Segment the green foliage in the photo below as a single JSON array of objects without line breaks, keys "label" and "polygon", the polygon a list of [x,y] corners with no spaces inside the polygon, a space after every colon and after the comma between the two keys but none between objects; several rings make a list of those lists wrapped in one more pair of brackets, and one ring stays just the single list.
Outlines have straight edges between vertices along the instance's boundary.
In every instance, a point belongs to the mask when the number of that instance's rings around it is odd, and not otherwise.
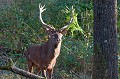
[{"label": "green foliage", "polygon": [[[73,37],[74,33],[73,32],[78,30],[79,32],[80,30],[81,34],[85,34],[84,33],[83,29],[79,26],[77,16],[78,15],[75,11],[73,15],[72,14],[73,18],[73,23],[69,26],[69,30],[72,34]],[[70,9],[67,7],[65,11],[67,13],[71,13]],[[67,20],[68,21],[69,21],[71,16],[66,16]]]},{"label": "green foliage", "polygon": [[[41,24],[39,20],[39,11],[38,4],[41,3],[42,5],[46,5],[46,10],[43,14],[43,18],[46,23],[49,24],[53,25],[56,28],[60,28],[67,24],[69,22],[71,14],[70,10],[67,7],[71,8],[72,4],[74,6],[75,12],[74,16],[74,20],[73,24],[71,24],[67,35],[63,38],[63,42],[61,50],[61,53],[56,66],[57,68],[55,69],[61,70],[60,73],[61,71],[60,75],[58,72],[57,78],[58,76],[60,77],[65,76],[62,78],[69,78],[71,77],[70,72],[72,70],[76,72],[80,72],[87,67],[84,67],[85,63],[87,64],[92,55],[92,46],[93,48],[92,41],[92,31],[93,15],[92,6],[91,8],[92,1],[89,5],[89,2],[76,1],[70,0],[68,1],[64,0],[60,1],[56,0],[40,0],[42,1],[36,0],[31,1],[27,0],[20,0],[18,1],[14,0],[16,1],[12,8],[5,10],[1,13],[2,17],[0,17],[2,22],[0,22],[0,26],[2,29],[0,35],[0,45],[9,48],[11,48],[13,51],[10,52],[10,57],[14,59],[14,60],[17,64],[16,65],[21,68],[26,69],[26,64],[20,64],[22,63],[26,63],[26,61],[24,58],[23,53],[24,51],[29,45],[34,44],[41,44],[42,42],[47,40],[47,36],[44,31],[41,27]],[[63,71],[64,69],[64,73]]]},{"label": "green foliage", "polygon": [[[67,0],[69,1],[63,0],[59,1],[60,0],[15,0],[14,4],[11,8],[3,9],[3,11],[0,11],[1,16],[0,17],[0,46],[4,46],[13,50],[9,53],[10,57],[14,59],[14,60],[17,64],[16,65],[21,68],[26,69],[26,61],[23,54],[25,49],[27,49],[29,45],[34,44],[40,44],[46,41],[47,40],[47,36],[43,29],[42,28],[41,23],[39,19],[39,9],[38,7],[39,3],[46,6],[46,10],[43,14],[43,19],[47,24],[51,24],[52,25],[56,28],[60,28],[67,24],[68,23],[70,19],[71,13],[69,9],[73,5],[75,10],[74,19],[74,20],[73,24],[71,24],[69,29],[67,35],[63,37],[63,41],[61,51],[61,53],[58,59],[55,72],[57,73],[56,78],[57,79],[69,79],[71,78],[71,74],[75,76],[76,76],[75,79],[77,79],[77,77],[77,76],[69,72],[73,70],[76,74],[80,74],[80,72],[86,74],[86,72],[91,68],[87,69],[88,65],[92,66],[90,63],[92,62],[93,46],[93,0]],[[120,12],[120,7],[118,4],[118,39],[119,41],[120,39]],[[118,46],[120,47],[120,43],[118,40]],[[119,50],[119,55],[120,53],[120,49]],[[25,64],[20,64],[23,63]]]}]

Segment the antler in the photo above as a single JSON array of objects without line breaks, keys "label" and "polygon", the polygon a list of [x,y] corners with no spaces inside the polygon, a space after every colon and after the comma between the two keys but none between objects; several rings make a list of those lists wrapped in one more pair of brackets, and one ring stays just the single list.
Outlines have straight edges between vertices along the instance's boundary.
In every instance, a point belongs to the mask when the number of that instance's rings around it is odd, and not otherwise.
[{"label": "antler", "polygon": [[43,12],[47,9],[43,7],[45,7],[45,5],[43,6],[40,4],[42,3],[39,4],[40,16],[39,17],[41,22],[42,22],[43,27],[47,30],[54,30],[56,28],[52,27],[50,27],[52,26],[45,23],[44,22],[42,18],[42,12]]},{"label": "antler", "polygon": [[71,17],[69,23],[60,29],[61,30],[66,30],[64,29],[68,28],[69,25],[72,24],[73,20],[74,13],[74,9],[72,5],[72,12]]}]

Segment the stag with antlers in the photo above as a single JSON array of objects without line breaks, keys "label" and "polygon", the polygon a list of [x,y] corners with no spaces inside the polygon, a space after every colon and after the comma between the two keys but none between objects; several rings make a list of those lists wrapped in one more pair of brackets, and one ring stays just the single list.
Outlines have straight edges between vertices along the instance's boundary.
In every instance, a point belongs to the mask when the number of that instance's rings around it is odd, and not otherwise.
[{"label": "stag with antlers", "polygon": [[61,47],[62,37],[67,31],[68,26],[73,22],[73,17],[74,11],[72,6],[72,15],[68,24],[61,28],[57,30],[53,27],[52,26],[45,23],[42,18],[42,13],[47,9],[43,8],[46,6],[42,6],[40,3],[39,5],[40,15],[39,17],[43,27],[46,31],[48,34],[49,35],[48,40],[47,42],[41,45],[33,45],[28,48],[25,52],[25,56],[27,60],[28,64],[28,68],[29,72],[32,72],[33,67],[36,67],[37,71],[37,73],[38,75],[41,70],[43,72],[43,76],[47,78],[45,79],[52,79],[52,75],[54,66],[55,66],[57,57],[59,56]]}]

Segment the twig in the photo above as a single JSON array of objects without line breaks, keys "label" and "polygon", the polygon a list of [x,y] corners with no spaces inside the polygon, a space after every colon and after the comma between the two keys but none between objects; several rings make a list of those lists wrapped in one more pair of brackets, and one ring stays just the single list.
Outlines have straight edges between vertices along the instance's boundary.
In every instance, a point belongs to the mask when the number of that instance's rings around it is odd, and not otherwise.
[{"label": "twig", "polygon": [[73,71],[70,71],[70,72],[79,78],[82,79],[80,76]]}]

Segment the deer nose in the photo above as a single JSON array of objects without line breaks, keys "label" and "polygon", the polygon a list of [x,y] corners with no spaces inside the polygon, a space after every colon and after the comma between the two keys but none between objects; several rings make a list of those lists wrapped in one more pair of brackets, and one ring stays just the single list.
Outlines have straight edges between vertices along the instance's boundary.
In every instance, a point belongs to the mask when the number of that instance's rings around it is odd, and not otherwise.
[{"label": "deer nose", "polygon": [[57,39],[58,43],[60,40],[61,39]]}]

